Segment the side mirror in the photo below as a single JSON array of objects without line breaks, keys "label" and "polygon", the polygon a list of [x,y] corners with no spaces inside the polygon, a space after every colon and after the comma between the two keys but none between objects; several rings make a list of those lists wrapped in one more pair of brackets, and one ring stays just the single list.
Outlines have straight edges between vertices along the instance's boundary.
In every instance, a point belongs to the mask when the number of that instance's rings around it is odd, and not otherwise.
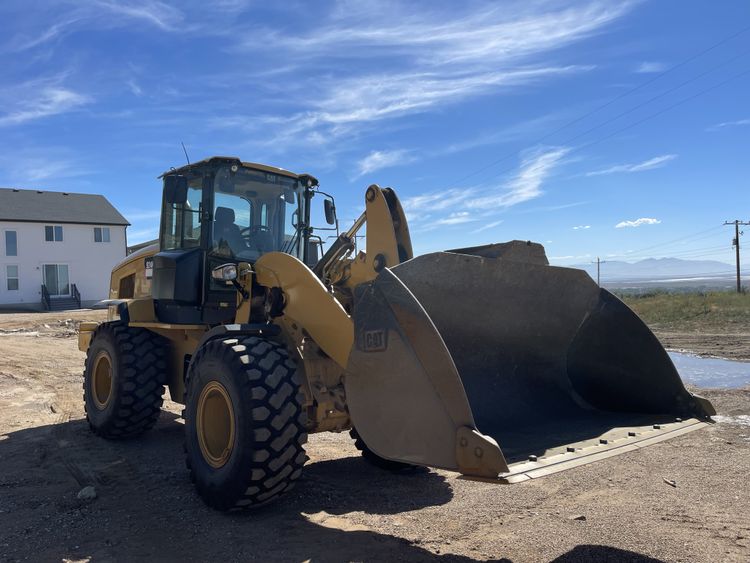
[{"label": "side mirror", "polygon": [[218,281],[231,282],[237,279],[237,265],[232,263],[224,264],[214,268],[211,273],[212,279]]},{"label": "side mirror", "polygon": [[334,225],[336,222],[336,212],[335,205],[332,199],[326,198],[324,201],[324,210],[326,222],[330,225]]},{"label": "side mirror", "polygon": [[166,204],[184,204],[187,200],[188,183],[186,176],[170,174],[164,177],[164,192]]}]

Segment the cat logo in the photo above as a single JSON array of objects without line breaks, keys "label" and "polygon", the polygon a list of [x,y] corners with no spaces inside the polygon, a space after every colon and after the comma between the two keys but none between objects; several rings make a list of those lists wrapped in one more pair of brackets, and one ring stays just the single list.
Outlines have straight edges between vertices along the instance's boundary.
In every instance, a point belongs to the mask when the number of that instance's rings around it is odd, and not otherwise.
[{"label": "cat logo", "polygon": [[382,351],[387,348],[387,329],[380,329],[376,330],[365,331],[362,339],[364,352],[373,352]]}]

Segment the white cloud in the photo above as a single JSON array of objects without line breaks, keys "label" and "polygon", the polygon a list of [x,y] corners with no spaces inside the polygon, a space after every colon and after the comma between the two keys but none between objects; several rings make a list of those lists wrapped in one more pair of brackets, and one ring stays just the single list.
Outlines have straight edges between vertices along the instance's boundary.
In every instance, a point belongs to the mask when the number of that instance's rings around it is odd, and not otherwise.
[{"label": "white cloud", "polygon": [[536,198],[544,194],[541,188],[544,181],[567,153],[571,149],[564,147],[558,147],[544,151],[537,151],[523,160],[519,171],[516,177],[490,195],[479,197],[466,202],[467,207],[475,209],[493,209],[513,206]]},{"label": "white cloud", "polygon": [[586,176],[596,176],[613,174],[618,173],[629,173],[640,172],[659,168],[665,165],[669,162],[677,158],[678,155],[674,154],[668,154],[655,157],[639,163],[631,164],[626,164],[616,165],[605,169],[586,173]]},{"label": "white cloud", "polygon": [[[7,47],[11,51],[20,52],[36,48],[61,39],[73,33],[94,29],[98,31],[143,24],[156,27],[160,32],[188,31],[184,13],[179,9],[165,2],[157,0],[131,0],[127,2],[112,0],[89,0],[85,2],[59,2],[50,4],[43,12],[39,10],[34,12],[34,17],[26,21],[20,20],[16,31]],[[199,23],[189,26],[189,31],[194,32],[201,26],[208,28],[204,17]]]},{"label": "white cloud", "polygon": [[591,228],[591,226],[589,225],[580,225],[572,227],[573,230],[587,230]]},{"label": "white cloud", "polygon": [[739,120],[722,122],[712,126],[707,130],[716,130],[728,127],[745,126],[750,125],[750,119],[741,119]]},{"label": "white cloud", "polygon": [[406,212],[434,212],[456,207],[461,205],[476,192],[472,188],[462,189],[452,188],[436,192],[427,193],[416,196],[408,197],[402,200],[402,206]]},{"label": "white cloud", "polygon": [[540,51],[554,49],[589,36],[629,11],[632,2],[613,3],[593,1],[571,8],[552,10],[536,5],[529,5],[516,10],[508,10],[492,5],[465,15],[452,6],[450,13],[442,13],[438,9],[416,15],[405,13],[397,5],[391,5],[388,10],[374,9],[366,3],[345,3],[346,10],[342,10],[327,23],[317,26],[312,31],[298,35],[278,30],[258,31],[248,36],[243,48],[254,50],[272,45],[274,49],[283,48],[307,57],[335,55],[341,57],[371,58],[375,52],[411,59],[423,65],[468,64],[481,63],[492,67],[494,62],[520,58]]},{"label": "white cloud", "polygon": [[177,25],[184,19],[183,13],[179,9],[164,2],[153,0],[138,0],[126,3],[118,1],[104,0],[96,0],[91,3],[93,8],[100,8],[122,17],[138,20],[154,25],[162,30],[169,31],[175,30]]},{"label": "white cloud", "polygon": [[0,126],[17,125],[25,122],[71,111],[91,102],[92,100],[89,96],[81,94],[60,86],[54,85],[41,86],[37,89],[32,82],[16,88],[17,100],[14,107],[10,107],[5,114],[0,116]]},{"label": "white cloud", "polygon": [[[301,109],[293,113],[243,119],[253,127],[274,126],[275,135],[264,139],[264,146],[277,149],[293,143],[309,143],[311,133],[329,142],[341,137],[360,135],[367,124],[429,111],[476,96],[527,86],[556,77],[577,74],[594,69],[592,65],[560,65],[541,62],[544,55],[597,33],[630,10],[633,2],[614,3],[593,0],[570,8],[554,8],[534,3],[523,3],[510,10],[492,4],[478,9],[451,7],[449,14],[438,7],[428,11],[406,13],[408,8],[390,4],[387,10],[360,2],[344,2],[331,14],[321,14],[317,25],[295,33],[287,29],[251,29],[237,48],[245,52],[260,52],[283,60],[282,67],[294,60],[291,70],[301,66],[318,69],[314,84],[315,96],[306,96],[301,89],[297,101]],[[213,121],[217,127],[234,127],[241,115],[229,120],[220,115]]]},{"label": "white cloud", "polygon": [[[311,109],[288,116],[267,116],[258,122],[277,126],[284,140],[307,139],[305,135],[322,128],[325,133],[320,139],[330,139],[360,131],[363,125],[387,119],[434,110],[439,106],[460,101],[472,96],[504,88],[508,89],[530,84],[543,78],[589,70],[594,67],[572,66],[561,67],[539,67],[517,68],[501,71],[484,71],[471,73],[468,69],[453,73],[437,72],[409,72],[362,76],[328,83],[321,83],[324,94]],[[215,121],[216,126],[236,126],[237,116],[227,124],[220,119]],[[281,138],[268,139],[270,144],[277,144]]]},{"label": "white cloud", "polygon": [[478,233],[487,230],[491,229],[498,226],[503,223],[503,220],[498,220],[489,223],[471,232],[474,233]]},{"label": "white cloud", "polygon": [[661,222],[660,220],[653,218],[640,218],[633,221],[622,221],[615,225],[615,228],[625,228],[627,227],[632,228],[639,227],[642,225],[649,225],[660,224]]},{"label": "white cloud", "polygon": [[475,215],[467,211],[461,211],[452,213],[447,217],[439,219],[434,222],[435,225],[453,225],[460,224],[477,221],[478,219]]},{"label": "white cloud", "polygon": [[357,163],[358,170],[357,177],[385,168],[405,164],[414,161],[414,157],[406,150],[394,150],[390,151],[373,151]]},{"label": "white cloud", "polygon": [[131,79],[126,81],[126,85],[135,96],[140,96],[144,93],[142,89],[135,80]]},{"label": "white cloud", "polygon": [[641,73],[660,73],[666,71],[667,67],[664,63],[652,61],[645,61],[640,63],[634,72]]},{"label": "white cloud", "polygon": [[[563,147],[532,150],[522,161],[518,173],[507,182],[493,187],[479,186],[464,188],[449,188],[406,198],[401,202],[409,219],[413,222],[426,222],[429,218],[429,225],[423,226],[422,231],[430,230],[439,225],[452,225],[485,220],[501,210],[541,196],[543,192],[541,186],[570,149]],[[478,232],[498,225],[503,221],[497,220],[474,231]],[[450,213],[441,217],[446,212]]]}]

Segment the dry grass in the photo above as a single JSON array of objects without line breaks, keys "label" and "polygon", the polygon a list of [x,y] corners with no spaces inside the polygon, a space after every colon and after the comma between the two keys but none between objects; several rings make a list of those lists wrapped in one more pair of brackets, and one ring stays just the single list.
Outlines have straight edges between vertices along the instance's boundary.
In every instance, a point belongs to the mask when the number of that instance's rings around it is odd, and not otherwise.
[{"label": "dry grass", "polygon": [[729,332],[745,332],[750,330],[750,294],[746,293],[740,294],[731,292],[683,293],[655,292],[647,294],[618,296],[629,306],[651,327],[674,330],[719,329]]}]

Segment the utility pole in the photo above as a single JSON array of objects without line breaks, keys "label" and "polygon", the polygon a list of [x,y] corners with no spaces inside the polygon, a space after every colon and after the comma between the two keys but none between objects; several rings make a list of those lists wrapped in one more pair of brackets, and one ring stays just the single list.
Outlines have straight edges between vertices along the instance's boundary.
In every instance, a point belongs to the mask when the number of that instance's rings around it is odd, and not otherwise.
[{"label": "utility pole", "polygon": [[596,260],[597,268],[597,285],[600,286],[600,264],[606,263],[606,261],[601,261],[599,257],[598,256]]},{"label": "utility pole", "polygon": [[724,225],[735,225],[735,237],[733,241],[733,245],[736,251],[736,276],[737,292],[741,293],[742,290],[741,285],[740,258],[740,236],[744,233],[739,230],[740,225],[750,225],[750,222],[745,222],[738,220],[732,221],[725,221]]}]

